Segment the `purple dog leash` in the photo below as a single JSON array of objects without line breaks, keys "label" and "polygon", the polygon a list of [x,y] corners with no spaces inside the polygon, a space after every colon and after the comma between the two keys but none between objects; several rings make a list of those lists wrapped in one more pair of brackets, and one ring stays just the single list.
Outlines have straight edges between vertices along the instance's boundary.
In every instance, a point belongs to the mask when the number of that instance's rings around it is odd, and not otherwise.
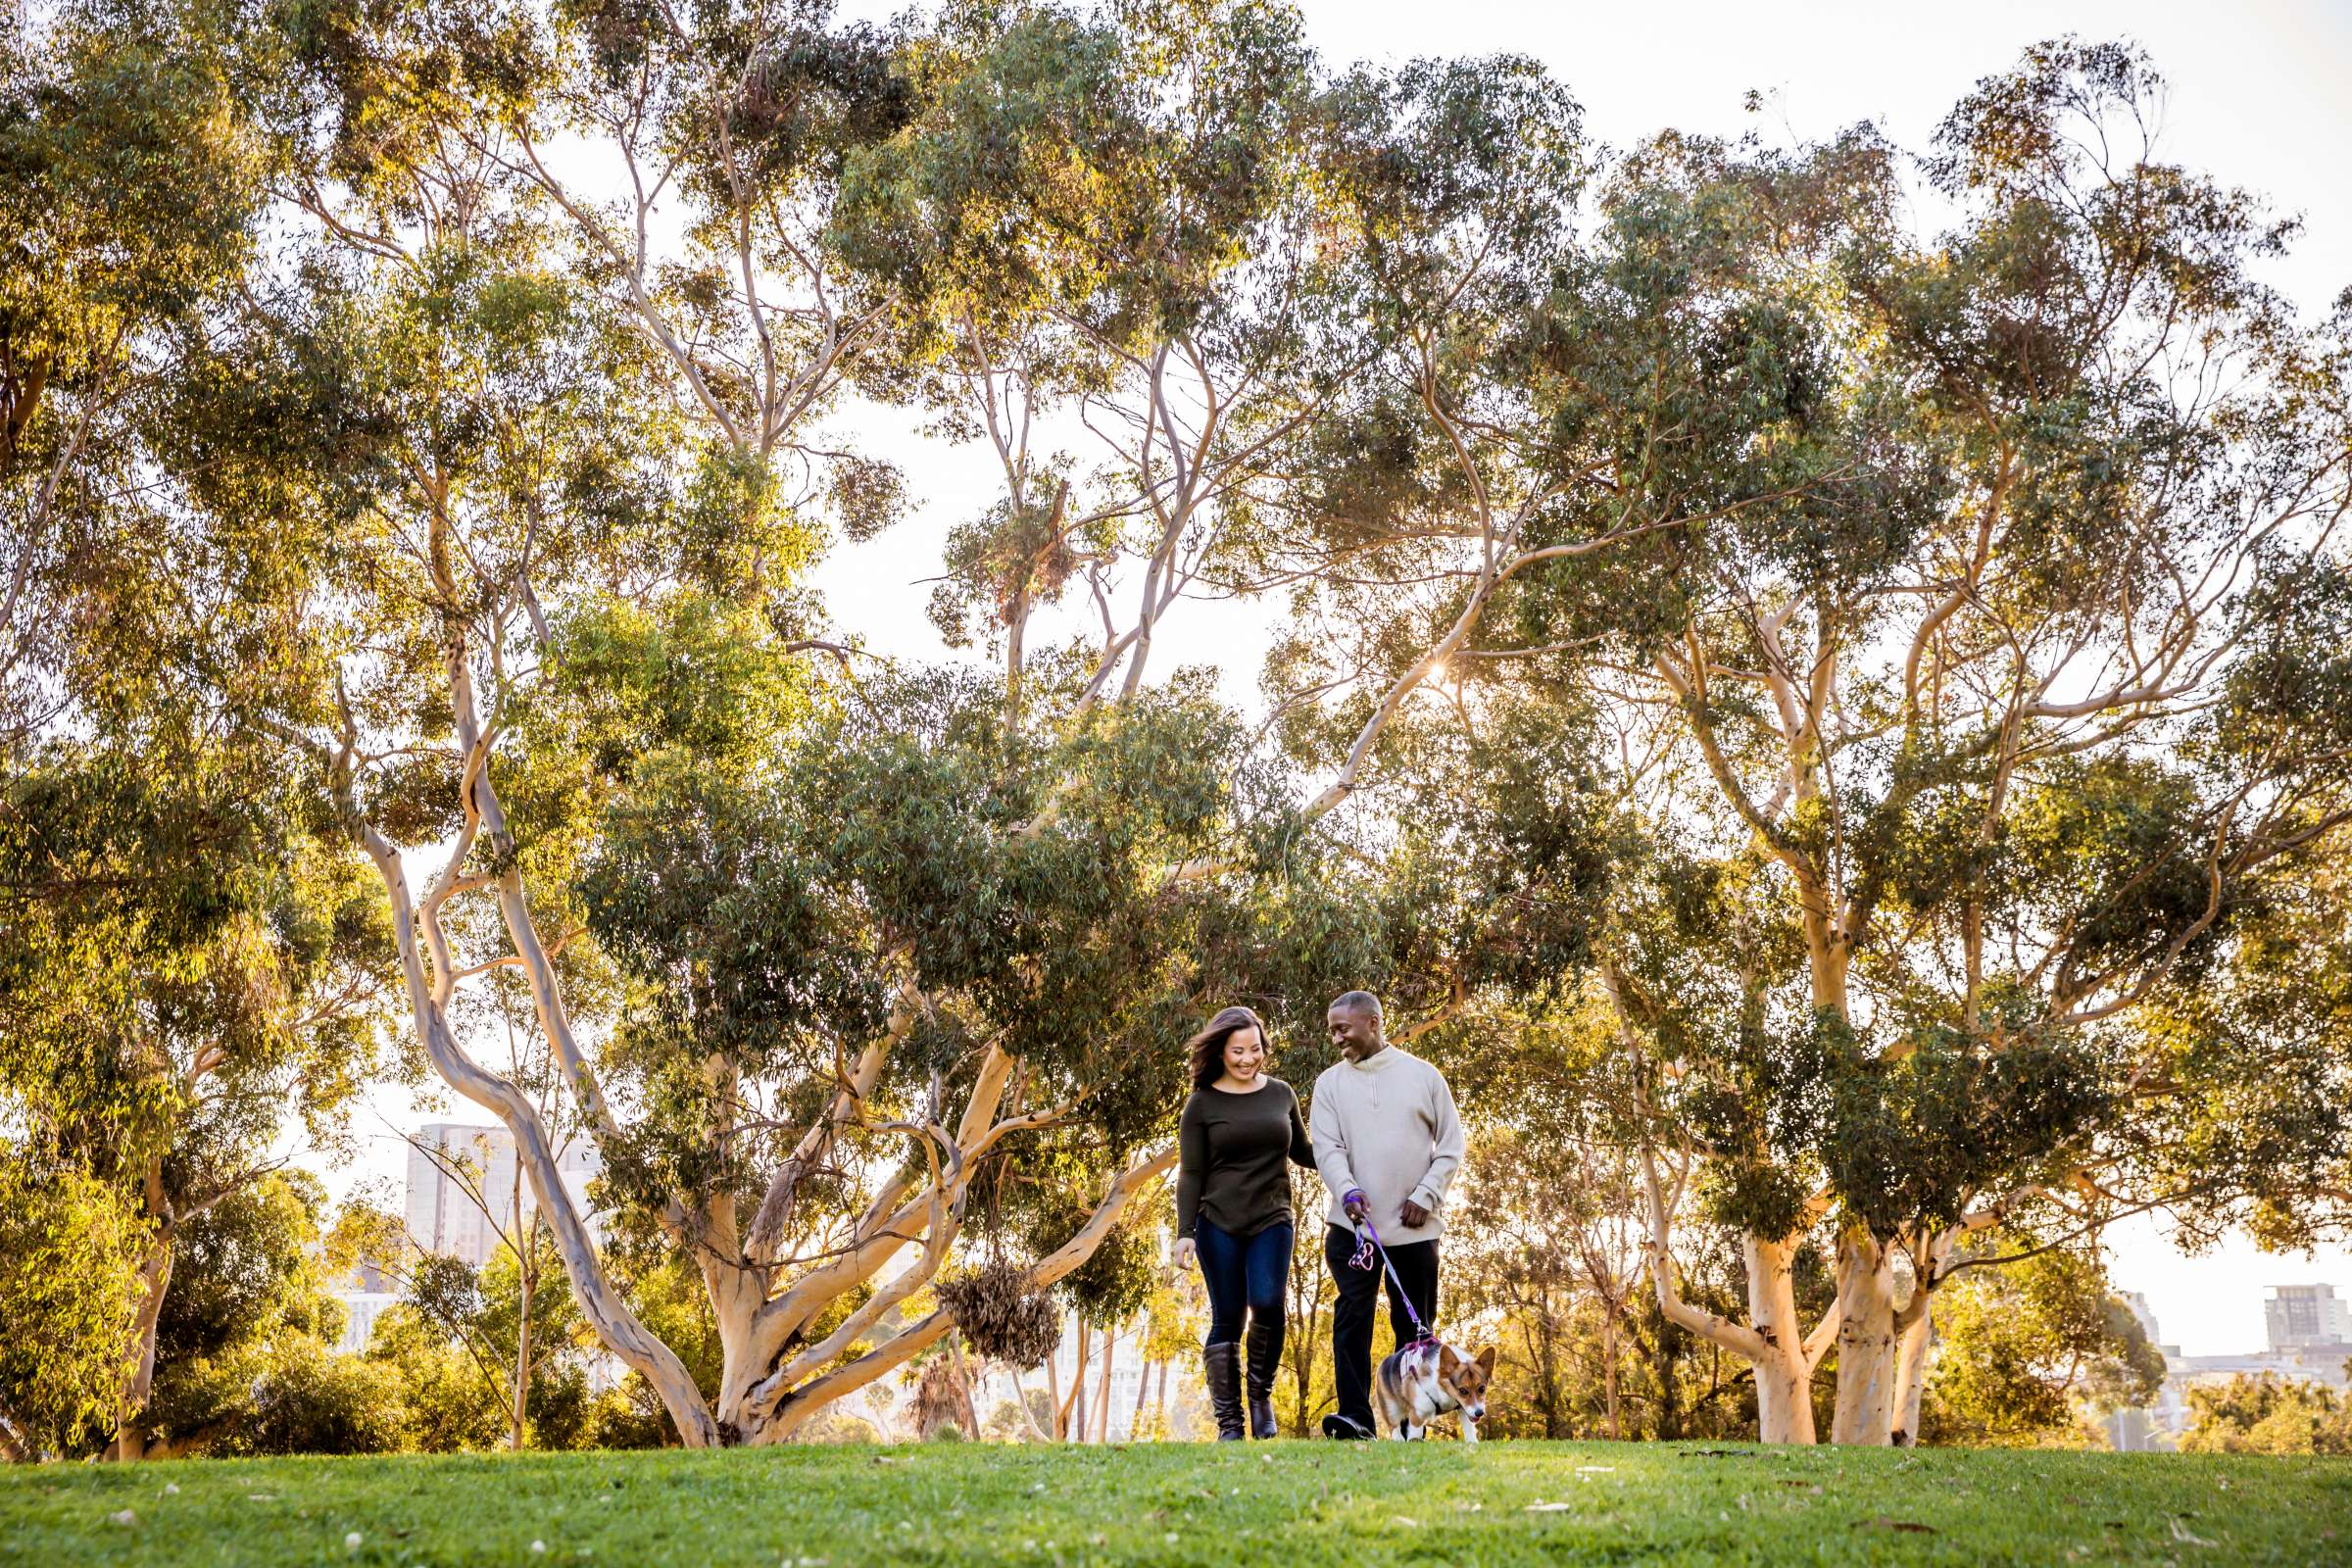
[{"label": "purple dog leash", "polygon": [[[1367,1211],[1359,1223],[1361,1227],[1358,1244],[1349,1260],[1351,1268],[1371,1269],[1376,1254],[1416,1331],[1416,1337],[1407,1348],[1436,1342],[1436,1336],[1422,1320],[1376,1232]],[[1350,1193],[1350,1197],[1361,1198],[1359,1191]]]}]

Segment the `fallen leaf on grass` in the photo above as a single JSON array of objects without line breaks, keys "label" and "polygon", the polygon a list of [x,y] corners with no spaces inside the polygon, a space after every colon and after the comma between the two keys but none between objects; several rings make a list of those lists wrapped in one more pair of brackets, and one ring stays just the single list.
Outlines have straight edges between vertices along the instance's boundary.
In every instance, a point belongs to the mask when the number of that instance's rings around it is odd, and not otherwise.
[{"label": "fallen leaf on grass", "polygon": [[1884,1528],[1899,1532],[1930,1534],[1936,1533],[1933,1528],[1918,1522],[1899,1520],[1886,1516],[1880,1516],[1872,1520],[1855,1522],[1853,1528]]},{"label": "fallen leaf on grass", "polygon": [[1538,1512],[1570,1511],[1574,1505],[1564,1501],[1543,1502],[1527,1505],[1523,1511]]},{"label": "fallen leaf on grass", "polygon": [[1580,1465],[1576,1467],[1577,1473],[1614,1473],[1615,1466],[1592,1465]]},{"label": "fallen leaf on grass", "polygon": [[130,1509],[124,1509],[108,1515],[110,1522],[120,1526],[135,1526],[138,1522],[134,1511]]},{"label": "fallen leaf on grass", "polygon": [[2201,1546],[2210,1546],[2219,1545],[2218,1542],[2198,1537],[2191,1533],[2177,1518],[2169,1521],[2171,1533],[2175,1540],[2183,1544]]},{"label": "fallen leaf on grass", "polygon": [[1398,1526],[1408,1528],[1419,1528],[1419,1521],[1410,1517],[1398,1515],[1392,1517],[1392,1523]]}]

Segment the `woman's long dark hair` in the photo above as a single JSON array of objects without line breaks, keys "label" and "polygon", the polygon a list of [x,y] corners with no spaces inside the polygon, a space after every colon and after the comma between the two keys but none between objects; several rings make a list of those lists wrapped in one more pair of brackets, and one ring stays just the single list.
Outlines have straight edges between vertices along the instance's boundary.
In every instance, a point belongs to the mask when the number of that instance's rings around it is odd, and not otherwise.
[{"label": "woman's long dark hair", "polygon": [[1270,1054],[1270,1039],[1259,1016],[1248,1006],[1232,1005],[1221,1010],[1187,1044],[1192,1079],[1197,1087],[1209,1087],[1224,1070],[1223,1052],[1230,1037],[1246,1027],[1258,1030],[1262,1047]]}]

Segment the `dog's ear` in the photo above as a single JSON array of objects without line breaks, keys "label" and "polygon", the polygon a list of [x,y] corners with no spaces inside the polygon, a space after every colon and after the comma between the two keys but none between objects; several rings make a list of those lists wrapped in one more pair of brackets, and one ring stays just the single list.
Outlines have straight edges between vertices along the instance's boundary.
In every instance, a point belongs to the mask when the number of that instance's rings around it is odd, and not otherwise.
[{"label": "dog's ear", "polygon": [[1476,1364],[1491,1377],[1493,1373],[1496,1358],[1496,1348],[1491,1345],[1482,1349],[1475,1358]]}]

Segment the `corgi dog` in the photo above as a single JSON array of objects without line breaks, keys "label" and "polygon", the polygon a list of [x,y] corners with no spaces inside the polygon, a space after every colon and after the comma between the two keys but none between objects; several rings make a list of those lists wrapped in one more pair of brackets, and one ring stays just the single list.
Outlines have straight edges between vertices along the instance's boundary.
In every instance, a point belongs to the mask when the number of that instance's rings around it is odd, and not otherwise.
[{"label": "corgi dog", "polygon": [[1375,1375],[1374,1405],[1395,1440],[1407,1441],[1424,1437],[1432,1419],[1448,1411],[1460,1411],[1463,1441],[1474,1444],[1478,1441],[1477,1424],[1486,1414],[1485,1395],[1494,1371],[1496,1350],[1491,1346],[1470,1358],[1443,1342],[1422,1341],[1396,1351],[1382,1360]]}]

